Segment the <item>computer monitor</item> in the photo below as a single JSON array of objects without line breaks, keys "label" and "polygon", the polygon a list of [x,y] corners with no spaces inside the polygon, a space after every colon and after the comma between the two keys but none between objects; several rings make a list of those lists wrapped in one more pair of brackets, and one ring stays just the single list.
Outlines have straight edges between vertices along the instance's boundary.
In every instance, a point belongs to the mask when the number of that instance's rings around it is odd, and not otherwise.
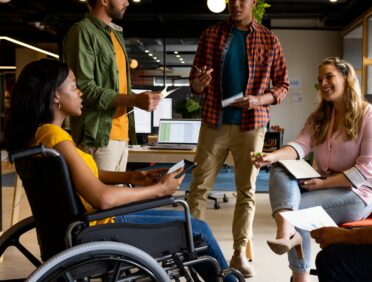
[{"label": "computer monitor", "polygon": [[158,137],[158,143],[168,143],[191,144],[197,144],[198,142],[199,133],[201,125],[201,119],[161,119],[159,128]]},{"label": "computer monitor", "polygon": [[163,98],[160,103],[156,110],[153,113],[153,127],[159,127],[159,123],[160,119],[171,119],[172,117],[172,98]]},{"label": "computer monitor", "polygon": [[152,127],[151,112],[146,111],[138,108],[134,108],[134,112],[135,122],[136,133],[149,134],[153,133],[152,132]]},{"label": "computer monitor", "polygon": [[[138,108],[134,107],[134,113],[135,123],[136,133],[143,134],[151,134],[152,132],[152,117],[151,112],[148,112]],[[139,94],[148,91],[152,91],[148,89],[132,89],[132,93]]]}]

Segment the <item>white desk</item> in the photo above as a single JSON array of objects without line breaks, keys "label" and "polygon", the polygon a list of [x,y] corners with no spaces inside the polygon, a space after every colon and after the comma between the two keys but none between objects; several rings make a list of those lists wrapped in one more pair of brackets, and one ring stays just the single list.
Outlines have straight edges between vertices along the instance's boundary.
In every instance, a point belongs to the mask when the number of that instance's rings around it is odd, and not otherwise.
[{"label": "white desk", "polygon": [[[192,161],[193,161],[195,156],[196,150],[158,150],[150,149],[147,147],[137,147],[135,148],[129,148],[128,162],[134,162],[167,163],[176,163],[182,159],[186,159]],[[229,154],[225,162],[228,166],[233,166],[233,160],[231,154]]]}]

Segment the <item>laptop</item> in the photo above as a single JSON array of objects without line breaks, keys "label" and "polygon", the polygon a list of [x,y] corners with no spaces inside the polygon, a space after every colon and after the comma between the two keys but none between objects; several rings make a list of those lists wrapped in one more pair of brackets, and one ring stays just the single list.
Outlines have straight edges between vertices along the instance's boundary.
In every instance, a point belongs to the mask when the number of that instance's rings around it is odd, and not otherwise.
[{"label": "laptop", "polygon": [[179,150],[192,150],[196,147],[198,140],[201,123],[201,119],[160,119],[159,123],[158,140],[157,144],[153,146],[149,147],[150,149]]}]

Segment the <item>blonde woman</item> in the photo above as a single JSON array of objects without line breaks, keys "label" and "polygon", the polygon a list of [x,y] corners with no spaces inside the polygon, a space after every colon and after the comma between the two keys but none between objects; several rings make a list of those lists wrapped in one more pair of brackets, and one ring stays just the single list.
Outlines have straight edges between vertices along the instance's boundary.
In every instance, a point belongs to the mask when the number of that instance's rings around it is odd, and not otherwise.
[{"label": "blonde woman", "polygon": [[306,180],[300,183],[287,174],[285,170],[275,164],[271,171],[270,182],[270,198],[273,214],[277,227],[276,239],[267,242],[274,253],[281,254],[288,252],[289,264],[292,271],[292,278],[294,282],[310,281],[308,272],[311,267],[311,239],[309,233],[303,230],[297,230],[280,216],[281,211],[302,209],[321,205],[331,217],[338,223],[362,219],[369,215],[372,209],[372,107],[364,101],[354,69],[348,62],[336,57],[326,58],[320,65],[318,79],[320,87],[321,101],[317,110],[311,114],[298,136],[284,147],[271,153],[251,158],[256,167],[273,164],[282,159],[300,159],[313,151],[317,167],[323,178]]}]

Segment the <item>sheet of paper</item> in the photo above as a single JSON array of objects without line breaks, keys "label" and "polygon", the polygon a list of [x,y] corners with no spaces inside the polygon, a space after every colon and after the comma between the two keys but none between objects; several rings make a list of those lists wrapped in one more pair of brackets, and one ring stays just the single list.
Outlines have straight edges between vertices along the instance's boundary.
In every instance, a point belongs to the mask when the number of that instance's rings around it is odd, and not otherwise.
[{"label": "sheet of paper", "polygon": [[134,94],[140,94],[148,91],[152,91],[148,89],[131,89]]},{"label": "sheet of paper", "polygon": [[333,220],[321,206],[314,207],[300,210],[292,211],[281,212],[280,214],[289,222],[296,227],[309,231],[319,228],[329,226],[333,226],[337,227],[337,224]]},{"label": "sheet of paper", "polygon": [[243,99],[243,93],[241,92],[233,96],[222,100],[222,107],[225,107],[229,105],[242,99]]},{"label": "sheet of paper", "polygon": [[167,90],[167,85],[161,92],[162,98],[165,98],[172,93],[179,89],[181,88],[176,88],[172,90],[168,91]]},{"label": "sheet of paper", "polygon": [[180,161],[174,165],[170,168],[169,169],[167,173],[171,173],[175,171],[181,167],[184,167],[185,165],[185,164],[184,160],[182,160]]}]

